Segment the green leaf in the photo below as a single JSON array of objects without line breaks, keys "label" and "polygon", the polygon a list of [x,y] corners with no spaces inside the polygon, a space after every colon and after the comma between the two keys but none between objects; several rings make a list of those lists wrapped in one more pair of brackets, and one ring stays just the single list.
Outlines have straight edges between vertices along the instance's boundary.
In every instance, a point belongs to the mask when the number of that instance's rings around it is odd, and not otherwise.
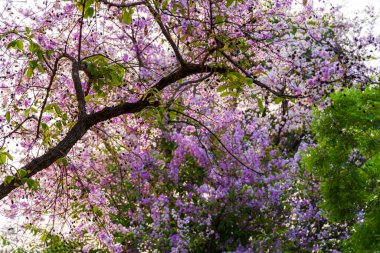
[{"label": "green leaf", "polygon": [[65,166],[68,166],[69,164],[68,160],[65,158],[60,158],[56,161],[58,165],[62,165],[61,164]]},{"label": "green leaf", "polygon": [[231,77],[231,80],[244,80],[244,78],[241,73],[237,72],[228,72],[227,75],[230,79]]},{"label": "green leaf", "polygon": [[11,243],[5,239],[5,238],[1,236],[2,244],[4,246],[11,245]]},{"label": "green leaf", "polygon": [[24,114],[27,118],[29,116],[30,112],[31,109],[29,108],[25,110]]},{"label": "green leaf", "polygon": [[185,41],[190,35],[188,34],[184,34],[180,39],[181,42]]},{"label": "green leaf", "polygon": [[7,122],[10,123],[10,111],[7,111],[5,115]]},{"label": "green leaf", "polygon": [[[9,184],[16,178],[13,176],[6,176],[4,180],[4,184]],[[0,156],[1,158],[1,154]]]},{"label": "green leaf", "polygon": [[16,45],[16,46],[21,52],[24,48],[24,46],[22,41],[21,40],[17,40]]},{"label": "green leaf", "polygon": [[59,114],[59,117],[62,113],[62,110],[60,108],[57,104],[53,104],[54,109],[58,116]]},{"label": "green leaf", "polygon": [[246,78],[246,82],[249,87],[252,88],[253,80],[252,78]]},{"label": "green leaf", "polygon": [[6,163],[6,159],[7,157],[5,153],[0,153],[0,165],[5,164]]},{"label": "green leaf", "polygon": [[41,127],[44,131],[49,129],[49,128],[47,124],[42,122],[41,125]]},{"label": "green leaf", "polygon": [[232,185],[229,192],[229,200],[233,202],[235,201],[237,196],[236,195],[235,189]]},{"label": "green leaf", "polygon": [[309,47],[304,54],[307,61],[310,61],[311,60],[312,52],[312,51]]},{"label": "green leaf", "polygon": [[34,190],[34,191],[38,190],[39,184],[40,183],[36,180],[29,178],[25,178],[21,179],[22,184],[23,183],[26,183],[29,189]]},{"label": "green leaf", "polygon": [[30,61],[29,62],[29,66],[34,69],[38,66],[38,64],[36,60],[32,60]]},{"label": "green leaf", "polygon": [[42,242],[46,242],[48,238],[48,233],[43,233],[43,234],[40,239]]},{"label": "green leaf", "polygon": [[218,91],[216,92],[222,92],[229,88],[229,86],[227,85],[223,85],[219,86],[216,90]]},{"label": "green leaf", "polygon": [[93,17],[94,13],[94,8],[92,7],[88,7],[85,13],[85,18],[89,17],[89,18]]},{"label": "green leaf", "polygon": [[227,0],[227,5],[225,6],[229,7],[233,4],[235,0]]},{"label": "green leaf", "polygon": [[122,13],[122,18],[124,23],[128,25],[130,25],[132,21],[132,14],[134,13],[133,9],[129,9],[128,12],[125,8]]},{"label": "green leaf", "polygon": [[43,112],[51,111],[53,108],[53,104],[47,104],[44,109]]},{"label": "green leaf", "polygon": [[28,173],[27,172],[25,169],[19,169],[17,172],[17,174],[19,178],[23,178],[27,176]]},{"label": "green leaf", "polygon": [[40,51],[40,46],[37,44],[33,42],[31,42],[29,46],[29,49],[31,53],[36,53],[39,49]]},{"label": "green leaf", "polygon": [[45,72],[44,68],[40,65],[38,63],[37,68],[41,73],[45,73]]},{"label": "green leaf", "polygon": [[306,23],[309,25],[316,26],[318,23],[317,22],[313,20],[310,20]]},{"label": "green leaf", "polygon": [[221,97],[225,97],[230,96],[237,97],[237,92],[224,92],[219,96]]},{"label": "green leaf", "polygon": [[96,96],[94,95],[89,95],[85,96],[85,102],[88,102]]},{"label": "green leaf", "polygon": [[257,100],[260,112],[261,113],[263,113],[265,108],[264,107],[263,101],[259,98],[257,96],[256,99]]},{"label": "green leaf", "polygon": [[221,16],[222,15],[217,15],[215,18],[216,24],[221,25],[225,22],[225,17]]},{"label": "green leaf", "polygon": [[34,72],[33,68],[29,67],[27,70],[27,74],[26,72],[28,78],[31,78],[33,76],[33,72]]},{"label": "green leaf", "polygon": [[292,32],[291,32],[294,36],[296,34],[298,29],[297,26],[293,25],[292,28]]},{"label": "green leaf", "polygon": [[55,125],[56,125],[59,130],[62,131],[62,122],[61,121],[57,121]]},{"label": "green leaf", "polygon": [[8,48],[12,48],[16,49],[16,48],[22,51],[24,47],[23,46],[23,42],[21,40],[17,39],[17,40],[12,41],[8,44]]},{"label": "green leaf", "polygon": [[51,59],[51,55],[55,52],[52,50],[47,50],[45,51],[46,57],[50,60]]},{"label": "green leaf", "polygon": [[162,9],[166,9],[168,6],[168,0],[164,0],[166,1],[163,1],[162,5]]},{"label": "green leaf", "polygon": [[277,104],[281,103],[284,99],[284,98],[279,97],[275,99],[274,103]]},{"label": "green leaf", "polygon": [[10,152],[4,152],[9,160],[13,160],[13,157],[8,153]]},{"label": "green leaf", "polygon": [[43,55],[42,50],[38,50],[36,53],[39,61],[43,61]]},{"label": "green leaf", "polygon": [[249,189],[251,187],[247,184],[244,184],[241,190],[239,191],[242,193],[243,193]]}]

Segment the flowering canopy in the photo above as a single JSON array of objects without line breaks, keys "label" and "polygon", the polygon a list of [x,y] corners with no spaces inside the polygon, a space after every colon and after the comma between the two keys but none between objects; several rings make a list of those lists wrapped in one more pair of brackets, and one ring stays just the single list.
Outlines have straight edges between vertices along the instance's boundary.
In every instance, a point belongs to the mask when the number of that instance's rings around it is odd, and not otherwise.
[{"label": "flowering canopy", "polygon": [[[36,6],[26,9],[7,9],[3,13],[0,68],[3,75],[0,86],[1,100],[1,141],[0,162],[2,169],[0,196],[6,205],[2,208],[7,216],[14,218],[21,214],[27,218],[26,226],[36,233],[43,233],[43,240],[52,252],[62,252],[106,250],[112,252],[136,252],[157,250],[161,252],[294,251],[328,250],[339,247],[340,240],[348,237],[348,227],[340,224],[330,225],[319,208],[318,182],[309,174],[299,168],[299,151],[307,148],[311,106],[316,105],[324,106],[324,97],[338,88],[369,83],[373,71],[362,64],[379,41],[370,34],[363,34],[358,25],[347,21],[336,11],[324,12],[304,3],[301,10],[294,10],[295,0],[203,0],[123,1],[85,0],[63,1],[57,0],[47,3],[36,2]],[[41,220],[47,218],[42,214],[49,214],[47,231],[37,227]]]}]

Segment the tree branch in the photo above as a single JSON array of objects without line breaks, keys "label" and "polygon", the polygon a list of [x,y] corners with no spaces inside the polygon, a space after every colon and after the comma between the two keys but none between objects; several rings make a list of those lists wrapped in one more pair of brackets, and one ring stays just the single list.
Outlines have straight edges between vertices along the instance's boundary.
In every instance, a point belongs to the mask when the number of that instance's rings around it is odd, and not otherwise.
[{"label": "tree branch", "polygon": [[13,134],[17,132],[17,130],[21,128],[25,122],[26,122],[31,119],[33,119],[37,121],[39,120],[34,116],[29,116],[27,117],[20,123],[15,127],[15,129],[10,132],[6,135],[0,138],[3,139],[2,144],[1,143],[0,148],[4,147],[4,146],[6,139],[7,138],[11,137]]},{"label": "tree branch", "polygon": [[56,73],[58,70],[59,65],[59,61],[62,57],[63,56],[59,56],[56,60],[53,67],[52,72],[49,83],[46,93],[45,98],[42,105],[40,114],[38,120],[37,127],[36,140],[39,136],[40,132],[40,126],[42,118],[43,112],[47,103],[47,102],[51,88],[53,84]]},{"label": "tree branch", "polygon": [[80,63],[73,57],[65,53],[63,56],[67,58],[72,61],[72,78],[73,80],[76,93],[76,97],[78,102],[78,110],[79,110],[78,114],[78,118],[83,118],[86,114],[86,106],[84,93],[82,87],[81,80],[79,75],[79,71],[81,68]]},{"label": "tree branch", "polygon": [[[84,115],[78,119],[77,123],[70,129],[63,140],[58,143],[55,147],[49,150],[43,155],[34,159],[23,167],[27,172],[26,177],[30,178],[39,172],[47,168],[59,159],[67,155],[67,154],[71,149],[85,134],[91,127],[99,123],[124,114],[132,113],[136,113],[141,111],[149,106],[157,106],[159,102],[150,103],[149,101],[152,96],[152,93],[148,93],[138,101],[133,103],[122,103],[116,106],[110,107],[106,107],[100,111],[88,115]],[[210,72],[217,72],[222,73],[227,70],[223,68],[191,64],[187,64],[159,80],[152,88],[159,90],[163,90],[164,88],[177,81],[195,74]],[[7,184],[3,183],[0,186],[0,199],[4,198],[11,192],[23,184],[19,178],[16,178]],[[74,58],[73,65],[78,67]]]},{"label": "tree branch", "polygon": [[78,45],[78,62],[81,62],[81,51],[82,41],[82,37],[84,18],[86,2],[86,0],[84,0],[83,4],[82,5],[82,10],[81,17],[79,22],[80,22],[79,32]]},{"label": "tree branch", "polygon": [[129,3],[113,3],[106,0],[98,0],[101,2],[110,6],[124,8],[134,7],[140,5],[145,5],[146,2],[145,1],[141,1]]},{"label": "tree branch", "polygon": [[153,16],[155,20],[158,24],[163,34],[169,43],[173,50],[177,59],[180,63],[182,65],[186,64],[177,46],[173,40],[170,34],[163,23],[160,16],[154,9],[151,5],[147,4],[147,6],[149,10]]}]

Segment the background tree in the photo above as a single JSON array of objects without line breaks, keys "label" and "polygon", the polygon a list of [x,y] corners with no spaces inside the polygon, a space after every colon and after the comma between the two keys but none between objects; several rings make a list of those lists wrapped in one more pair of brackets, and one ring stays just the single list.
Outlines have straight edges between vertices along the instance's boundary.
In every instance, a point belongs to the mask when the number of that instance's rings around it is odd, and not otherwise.
[{"label": "background tree", "polygon": [[379,230],[380,224],[379,186],[380,170],[380,97],[379,89],[376,85],[363,91],[352,89],[343,91],[331,96],[331,105],[322,111],[318,111],[314,114],[316,118],[313,124],[312,131],[315,135],[316,146],[308,150],[303,160],[306,166],[321,182],[321,189],[323,196],[323,208],[331,219],[340,222],[344,221],[355,224],[351,247],[353,251],[367,252],[374,252],[380,248]]}]

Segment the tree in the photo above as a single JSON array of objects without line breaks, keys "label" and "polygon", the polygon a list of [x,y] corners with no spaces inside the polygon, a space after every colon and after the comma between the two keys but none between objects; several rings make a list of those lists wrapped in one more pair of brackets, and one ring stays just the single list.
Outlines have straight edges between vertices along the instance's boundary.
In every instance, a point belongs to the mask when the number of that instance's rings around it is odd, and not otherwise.
[{"label": "tree", "polygon": [[379,210],[380,206],[379,200],[380,156],[380,98],[379,87],[368,87],[365,91],[351,89],[340,92],[331,97],[331,105],[322,111],[317,111],[312,130],[315,135],[316,146],[308,150],[303,160],[307,168],[321,180],[321,189],[323,196],[323,207],[332,221],[349,222],[355,224],[351,246],[355,252],[374,252],[380,248],[379,230],[380,224]]},{"label": "tree", "polygon": [[[107,250],[112,252],[153,250],[166,251],[220,252],[258,249],[276,251],[305,251],[337,248],[348,231],[344,224],[325,226],[328,222],[320,215],[318,185],[309,174],[298,172],[299,148],[304,148],[303,137],[308,131],[307,124],[311,105],[323,103],[323,97],[333,89],[372,81],[367,77],[370,71],[363,63],[376,40],[371,36],[361,37],[357,24],[348,22],[335,12],[319,14],[309,5],[296,13],[290,0],[276,1],[121,1],[89,0],[57,1],[29,9],[5,11],[1,34],[3,82],[0,87],[3,112],[1,158],[4,179],[0,187],[0,196],[8,206],[3,208],[10,218],[22,214],[29,219],[28,227],[50,245],[45,251],[54,250],[54,246],[84,251]],[[50,214],[49,229],[40,229],[38,222],[45,217],[41,214]],[[55,230],[58,223],[71,231],[61,235]],[[347,34],[353,27],[356,40],[352,41]],[[20,15],[27,27],[18,23]]]}]

